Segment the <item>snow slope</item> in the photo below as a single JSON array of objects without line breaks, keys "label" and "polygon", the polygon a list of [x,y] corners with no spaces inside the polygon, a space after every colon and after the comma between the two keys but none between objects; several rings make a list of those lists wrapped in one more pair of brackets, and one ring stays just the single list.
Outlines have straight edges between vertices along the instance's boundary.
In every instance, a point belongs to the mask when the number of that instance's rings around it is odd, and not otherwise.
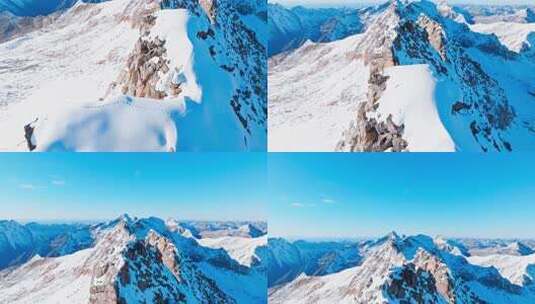
[{"label": "snow slope", "polygon": [[258,247],[267,246],[267,236],[254,238],[234,237],[228,236],[230,237],[210,238],[206,238],[198,240],[199,244],[206,247],[217,249],[224,249],[231,257],[242,265],[249,267],[260,259],[256,253]]},{"label": "snow slope", "polygon": [[495,255],[479,256],[473,256],[468,258],[468,261],[473,264],[488,267],[495,267],[503,277],[507,278],[511,283],[523,286],[533,284],[535,277],[535,255],[520,256],[503,254],[493,254]]},{"label": "snow slope", "polygon": [[506,47],[512,51],[519,53],[524,49],[534,47],[529,43],[528,37],[531,33],[535,33],[535,23],[524,23],[502,22],[498,22],[494,23],[480,23],[469,26],[473,31],[488,34],[495,34]]},{"label": "snow slope", "polygon": [[[308,42],[293,52],[270,60],[270,65],[268,77],[269,111],[269,127],[268,140],[269,150],[274,152],[281,151],[334,151],[339,137],[352,119],[358,101],[364,97],[367,83],[366,67],[353,52],[361,36],[357,35],[329,43],[316,43]],[[353,71],[364,71],[357,74]]]},{"label": "snow slope", "polygon": [[16,270],[2,272],[0,280],[0,299],[5,302],[14,303],[60,303],[67,300],[71,303],[88,303],[90,297],[91,269],[83,264],[94,254],[94,249],[86,249],[73,254],[55,258],[43,258],[36,256],[25,264]]}]

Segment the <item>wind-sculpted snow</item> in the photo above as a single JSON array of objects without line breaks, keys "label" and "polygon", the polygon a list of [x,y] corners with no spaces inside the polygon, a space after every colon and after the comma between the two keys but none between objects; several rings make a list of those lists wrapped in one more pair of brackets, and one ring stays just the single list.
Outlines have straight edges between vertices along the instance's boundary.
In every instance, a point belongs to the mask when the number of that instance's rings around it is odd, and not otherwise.
[{"label": "wind-sculpted snow", "polygon": [[[390,1],[384,9],[375,12],[364,33],[338,41],[318,44],[308,43],[293,51],[272,57],[270,61],[270,117],[269,150],[274,151],[505,151],[530,151],[534,149],[533,121],[535,113],[527,100],[533,100],[535,75],[531,72],[535,67],[531,35],[528,24],[501,30],[500,39],[493,35],[476,32],[470,29],[484,30],[487,25],[468,25],[469,21],[459,10],[442,3],[438,6],[431,2],[423,1]],[[422,73],[421,66],[426,64],[428,72]]]},{"label": "wind-sculpted snow", "polygon": [[[434,239],[424,235],[412,236],[400,236],[394,232],[380,239],[361,243],[356,247],[363,257],[357,265],[348,265],[335,273],[323,275],[311,275],[301,274],[283,284],[270,288],[269,303],[431,303],[531,303],[535,298],[535,293],[529,286],[531,256],[509,256],[467,257],[463,255],[455,240]],[[518,283],[523,274],[526,281],[522,284]]]},{"label": "wind-sculpted snow", "polygon": [[[175,229],[174,220],[164,221],[157,218],[136,219],[125,215],[113,221],[86,226],[92,237],[92,242],[85,247],[51,256],[42,257],[32,252],[25,261],[6,269],[0,270],[0,302],[19,303],[29,303],[37,300],[41,303],[55,303],[69,299],[69,303],[138,303],[143,302],[186,303],[266,303],[267,289],[266,268],[255,251],[266,245],[261,238],[241,238],[241,244],[236,247],[234,241],[228,244],[211,239],[207,245],[203,245],[203,239],[185,236]],[[13,222],[7,222],[4,226],[8,227],[10,244],[25,244],[23,236],[20,232],[14,233]],[[74,236],[71,232],[76,225],[59,225],[50,228],[49,231],[62,231],[66,234]],[[45,231],[41,230],[41,240]],[[56,238],[52,243],[58,243]]]},{"label": "wind-sculpted snow", "polygon": [[13,131],[1,133],[0,150],[61,151],[248,151],[265,150],[267,117],[266,48],[267,41],[265,31],[266,9],[252,1],[218,3],[217,7],[207,8],[204,2],[187,2],[115,0],[101,3],[88,3],[78,2],[70,8],[39,19],[28,19],[29,23],[8,17],[10,25],[0,38],[7,40],[0,44],[0,106],[3,110],[0,119],[1,129]]}]

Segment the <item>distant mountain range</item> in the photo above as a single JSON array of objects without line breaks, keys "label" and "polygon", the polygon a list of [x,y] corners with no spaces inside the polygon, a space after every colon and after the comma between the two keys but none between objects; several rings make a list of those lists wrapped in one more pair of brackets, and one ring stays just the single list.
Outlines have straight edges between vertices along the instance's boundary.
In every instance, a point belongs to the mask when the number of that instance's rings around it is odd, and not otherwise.
[{"label": "distant mountain range", "polygon": [[[382,238],[350,243],[316,242],[312,243],[304,241],[290,242],[280,239],[269,239],[269,252],[272,257],[268,259],[270,280],[269,303],[466,303],[532,303],[535,298],[532,267],[535,267],[534,240],[502,240],[455,239],[433,238],[424,235],[412,236],[400,236],[394,232]],[[321,271],[328,263],[323,262],[330,256],[347,257],[351,252],[351,259],[345,259],[345,263],[332,263],[336,268],[331,271]]]},{"label": "distant mountain range", "polygon": [[[56,224],[48,225],[33,223],[22,225],[13,221],[0,221],[0,302],[13,303],[26,303],[30,302],[51,303],[66,301],[70,303],[138,303],[143,302],[158,303],[266,303],[266,267],[259,254],[267,245],[266,235],[258,230],[251,231],[250,227],[265,227],[265,223],[241,222],[195,222],[189,221],[185,224],[175,220],[164,221],[157,218],[137,219],[124,215],[115,220],[94,225],[76,224]],[[198,238],[186,227],[196,226],[196,232],[205,236]],[[238,236],[235,229],[240,231]]]}]

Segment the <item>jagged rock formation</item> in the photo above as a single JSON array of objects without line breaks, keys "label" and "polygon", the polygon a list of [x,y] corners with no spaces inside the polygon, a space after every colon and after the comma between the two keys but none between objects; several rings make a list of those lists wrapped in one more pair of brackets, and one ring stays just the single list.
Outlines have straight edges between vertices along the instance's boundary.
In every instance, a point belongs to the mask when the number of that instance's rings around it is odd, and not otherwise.
[{"label": "jagged rock formation", "polygon": [[378,109],[378,102],[386,88],[388,79],[384,74],[384,69],[396,65],[394,54],[392,50],[393,39],[395,36],[395,29],[391,26],[398,21],[399,17],[396,12],[398,8],[395,1],[383,15],[376,20],[374,24],[370,27],[356,49],[364,53],[364,63],[370,66],[370,72],[368,83],[367,100],[363,102],[359,103],[355,120],[351,122],[349,129],[343,133],[343,139],[338,143],[336,151],[359,152],[382,152],[386,151],[399,152],[404,151],[407,147],[406,141],[402,139],[404,125],[397,126],[392,120],[392,115],[388,116],[385,121],[379,121],[370,115]]}]

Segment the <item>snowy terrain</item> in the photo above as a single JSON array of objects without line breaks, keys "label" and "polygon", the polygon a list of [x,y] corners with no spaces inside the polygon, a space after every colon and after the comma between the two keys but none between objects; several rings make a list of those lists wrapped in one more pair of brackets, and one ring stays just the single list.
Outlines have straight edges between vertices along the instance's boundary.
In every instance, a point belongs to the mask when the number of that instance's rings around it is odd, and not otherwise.
[{"label": "snowy terrain", "polygon": [[[532,46],[535,41],[535,29],[531,20],[532,10],[528,8],[490,8],[485,14],[502,17],[492,22],[479,23],[475,8],[463,6],[449,6],[445,0],[437,4],[423,0],[403,2],[395,0],[382,5],[354,11],[355,19],[367,12],[361,32],[326,42],[306,42],[298,47],[269,58],[269,125],[268,146],[270,151],[342,151],[347,152],[418,151],[532,151],[535,147],[535,112],[530,103],[535,100],[535,50]],[[503,17],[511,13],[519,18]]]},{"label": "snowy terrain", "polygon": [[0,126],[4,131],[0,136],[0,151],[260,151],[266,149],[266,50],[267,42],[265,26],[266,5],[258,5],[257,1],[223,2],[216,6],[210,1],[199,3],[195,2],[146,0],[115,0],[99,3],[87,3],[79,1],[45,17],[15,17],[3,11],[0,23],[0,93]]},{"label": "snowy terrain", "polygon": [[[511,255],[506,253],[483,256],[472,256],[463,252],[471,243],[488,244],[506,244],[510,247],[515,247],[516,240],[463,240],[432,238],[424,235],[412,236],[400,236],[394,232],[380,239],[352,243],[349,248],[361,257],[356,263],[344,265],[332,272],[310,274],[302,269],[293,273],[290,280],[282,280],[285,274],[281,271],[281,266],[290,272],[295,263],[280,264],[280,261],[295,261],[299,259],[299,252],[297,242],[291,243],[282,239],[270,240],[268,248],[274,258],[268,261],[269,273],[278,270],[279,277],[275,284],[270,284],[269,295],[269,303],[457,303],[532,303],[535,299],[535,293],[531,285],[532,281],[533,255]],[[319,252],[322,247],[324,252],[336,251],[336,243],[311,243]],[[346,245],[338,243],[338,249]],[[465,248],[463,242],[467,244]]]},{"label": "snowy terrain", "polygon": [[[61,225],[21,224],[11,221],[0,222],[0,251],[2,258],[0,269],[0,302],[19,303],[59,303],[68,299],[70,303],[138,303],[142,302],[187,303],[266,303],[267,289],[266,268],[259,252],[266,247],[266,236],[250,237],[195,238],[192,233],[186,233],[185,228],[179,229],[180,221],[170,219],[165,222],[157,218],[137,219],[124,215],[115,220],[92,225],[70,224]],[[57,249],[55,244],[62,244],[70,251],[42,250],[48,248]],[[74,242],[60,242],[65,239],[78,240],[79,246],[75,248],[66,245]],[[225,238],[239,238],[239,244]]]}]

